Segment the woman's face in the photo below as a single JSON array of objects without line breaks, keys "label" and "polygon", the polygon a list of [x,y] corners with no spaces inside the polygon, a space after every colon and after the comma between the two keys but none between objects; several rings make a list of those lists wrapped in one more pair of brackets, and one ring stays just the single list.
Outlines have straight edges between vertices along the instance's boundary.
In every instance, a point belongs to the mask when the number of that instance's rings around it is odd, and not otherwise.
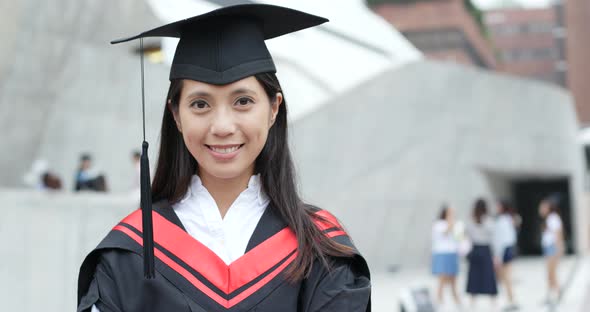
[{"label": "woman's face", "polygon": [[219,86],[191,80],[184,80],[180,98],[178,110],[173,113],[178,128],[189,151],[199,164],[199,171],[201,175],[209,175],[216,178],[229,179],[253,174],[255,160],[265,145],[269,131],[274,122],[279,106],[282,102],[282,94],[278,93],[275,100],[272,104],[263,88],[254,76],[230,84]]},{"label": "woman's face", "polygon": [[502,203],[497,203],[496,206],[496,211],[497,215],[500,215],[504,213],[504,208]]},{"label": "woman's face", "polygon": [[539,205],[539,215],[542,217],[544,217],[548,215],[550,210],[549,205],[549,203],[545,200],[543,200]]},{"label": "woman's face", "polygon": [[450,220],[454,218],[454,214],[455,214],[454,208],[450,207],[447,208],[446,219],[449,220]]}]

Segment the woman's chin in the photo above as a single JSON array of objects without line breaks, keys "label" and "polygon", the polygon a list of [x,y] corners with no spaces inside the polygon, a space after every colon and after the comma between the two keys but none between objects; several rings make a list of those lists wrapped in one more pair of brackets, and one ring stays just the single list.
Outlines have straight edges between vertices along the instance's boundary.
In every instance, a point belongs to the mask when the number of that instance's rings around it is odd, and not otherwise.
[{"label": "woman's chin", "polygon": [[201,167],[200,172],[204,172],[212,178],[221,179],[227,180],[234,179],[246,176],[250,177],[252,173],[250,168],[236,168],[236,166],[229,166],[213,166],[208,168],[206,167]]}]

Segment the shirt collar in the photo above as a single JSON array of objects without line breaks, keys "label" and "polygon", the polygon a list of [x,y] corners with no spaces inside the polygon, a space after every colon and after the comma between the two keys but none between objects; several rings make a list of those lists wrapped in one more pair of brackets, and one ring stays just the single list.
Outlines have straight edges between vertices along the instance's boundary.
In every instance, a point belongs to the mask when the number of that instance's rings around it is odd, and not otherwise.
[{"label": "shirt collar", "polygon": [[[247,189],[242,192],[239,196],[245,196],[249,197],[254,196],[257,202],[261,206],[266,206],[270,200],[264,191],[262,185],[260,174],[257,174],[250,177],[248,184]],[[195,195],[202,192],[206,192],[208,193],[207,189],[203,186],[202,182],[199,176],[195,174],[192,177],[187,191],[184,196],[180,201],[180,203],[184,203],[190,198]]]}]

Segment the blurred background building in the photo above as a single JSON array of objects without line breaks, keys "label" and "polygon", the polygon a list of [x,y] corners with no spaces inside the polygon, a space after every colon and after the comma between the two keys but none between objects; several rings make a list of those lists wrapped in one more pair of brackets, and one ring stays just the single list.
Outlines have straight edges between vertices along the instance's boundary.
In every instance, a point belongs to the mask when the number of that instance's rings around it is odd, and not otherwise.
[{"label": "blurred background building", "polygon": [[498,71],[557,84],[563,87],[567,86],[567,67],[565,51],[565,29],[562,5],[557,5],[544,8],[525,9],[519,8],[500,9],[485,11],[484,20],[492,44],[495,50],[499,64]]},{"label": "blurred background building", "polygon": [[421,51],[428,57],[436,60],[457,62],[463,64],[470,64],[509,74],[557,84],[570,90],[575,100],[577,115],[582,126],[586,126],[590,121],[590,90],[583,85],[590,77],[590,43],[583,37],[589,28],[590,2],[582,0],[497,1],[491,0],[367,0],[372,9],[399,30]]},{"label": "blurred background building", "polygon": [[392,1],[375,0],[367,2],[374,5],[373,10],[401,32],[413,44],[429,58],[444,61],[451,61],[462,64],[467,64],[489,69],[496,69],[496,61],[492,47],[487,40],[485,32],[485,26],[482,22],[481,13],[469,0],[447,0],[417,1],[396,0]]},{"label": "blurred background building", "polygon": [[584,127],[590,125],[590,88],[588,88],[588,82],[590,78],[590,40],[588,40],[588,31],[590,28],[590,2],[585,0],[562,0],[565,7],[566,33],[566,45],[568,80],[567,84],[575,100],[579,120]]}]

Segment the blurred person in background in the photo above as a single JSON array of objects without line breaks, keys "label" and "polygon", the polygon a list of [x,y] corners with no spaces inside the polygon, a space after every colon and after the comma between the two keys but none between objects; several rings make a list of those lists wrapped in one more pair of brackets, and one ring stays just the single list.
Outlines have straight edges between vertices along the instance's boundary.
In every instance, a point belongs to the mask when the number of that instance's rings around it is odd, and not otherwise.
[{"label": "blurred person in background", "polygon": [[82,191],[89,191],[104,192],[108,191],[107,180],[104,174],[100,174],[93,168],[92,163],[92,157],[88,154],[82,154],[80,159],[80,163],[75,179],[75,186],[74,190],[77,192]]},{"label": "blurred person in background", "polygon": [[62,184],[61,180],[58,176],[51,172],[44,172],[41,178],[42,184],[42,189],[47,190],[54,191],[61,190],[62,188]]},{"label": "blurred person in background", "polygon": [[539,214],[542,219],[542,244],[543,254],[546,260],[548,292],[547,291],[546,303],[552,305],[557,303],[560,297],[560,289],[557,275],[557,271],[560,259],[565,251],[563,228],[562,220],[559,213],[560,197],[554,194],[542,200],[539,206]]},{"label": "blurred person in background", "polygon": [[27,186],[39,190],[43,190],[44,188],[43,175],[47,172],[49,172],[49,166],[48,161],[40,158],[33,161],[30,168],[23,176],[23,183]]},{"label": "blurred person in background", "polygon": [[76,192],[84,190],[92,190],[92,181],[96,178],[97,174],[93,171],[92,166],[92,157],[86,153],[81,155],[78,169],[76,173],[75,180],[75,185],[74,189]]},{"label": "blurred person in background", "polygon": [[511,262],[515,259],[517,252],[516,248],[517,238],[517,230],[520,226],[521,220],[519,216],[510,202],[504,199],[499,201],[497,207],[497,217],[495,222],[493,243],[494,251],[494,263],[498,277],[505,288],[508,301],[508,305],[503,309],[506,311],[513,311],[519,309],[515,301],[513,291]]},{"label": "blurred person in background", "polygon": [[480,198],[475,201],[472,216],[473,219],[467,225],[466,231],[468,236],[472,243],[472,248],[467,258],[469,263],[466,291],[472,298],[472,305],[475,309],[475,297],[479,295],[487,295],[492,297],[492,304],[495,305],[495,299],[497,295],[497,286],[491,246],[494,232],[494,223],[488,215],[487,202]]},{"label": "blurred person in background", "polygon": [[455,302],[458,306],[461,304],[459,296],[457,292],[456,280],[459,270],[459,241],[455,235],[454,231],[455,221],[455,214],[454,209],[445,204],[441,208],[438,219],[433,223],[432,230],[432,273],[439,278],[437,293],[437,297],[438,303],[442,305],[444,302],[444,289],[447,285],[451,290]]}]

